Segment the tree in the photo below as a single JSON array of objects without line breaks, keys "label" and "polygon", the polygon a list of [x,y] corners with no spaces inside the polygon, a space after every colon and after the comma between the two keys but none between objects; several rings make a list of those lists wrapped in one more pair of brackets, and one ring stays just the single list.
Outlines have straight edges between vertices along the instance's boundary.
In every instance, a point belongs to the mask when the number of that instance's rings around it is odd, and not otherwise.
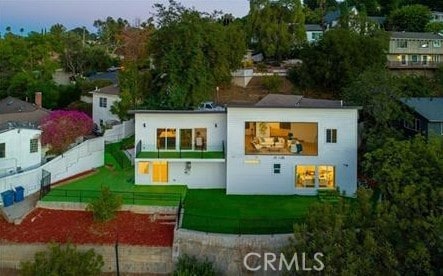
[{"label": "tree", "polygon": [[98,254],[92,249],[84,252],[79,250],[74,246],[70,244],[65,245],[50,245],[46,251],[36,253],[33,262],[22,262],[20,265],[20,274],[25,276],[42,275],[87,275],[92,276],[101,274],[101,270],[104,264],[102,256]]},{"label": "tree", "polygon": [[114,194],[113,195],[108,186],[101,189],[101,193],[99,197],[88,204],[86,210],[88,211],[92,211],[94,220],[101,222],[105,222],[115,218],[117,211],[121,208],[122,202],[122,198]]},{"label": "tree", "polygon": [[[320,266],[314,260],[314,255],[320,253],[318,257],[325,267],[320,274],[329,275],[392,275],[396,272],[399,262],[388,239],[384,234],[383,219],[390,219],[382,216],[380,208],[374,207],[377,203],[372,202],[372,191],[360,189],[357,195],[357,199],[348,201],[343,199],[337,204],[320,203],[310,206],[305,223],[295,225],[293,238],[283,251],[286,256],[300,256],[302,251],[306,258],[306,267]],[[303,273],[310,275],[318,275],[317,271],[313,270]]]},{"label": "tree", "polygon": [[315,44],[304,47],[300,52],[300,56],[303,61],[302,66],[293,69],[291,73],[291,80],[303,89],[319,90],[333,97],[339,98],[341,90],[364,71],[369,68],[373,67],[384,68],[386,61],[386,57],[385,50],[388,44],[388,38],[384,32],[379,32],[369,35],[362,35],[346,29],[334,29],[325,33],[322,40]]},{"label": "tree", "polygon": [[443,32],[443,22],[430,22],[426,25],[425,30],[426,32],[441,33]]},{"label": "tree", "polygon": [[422,136],[418,136],[413,139],[403,141],[389,140],[381,147],[365,155],[363,166],[367,175],[380,183],[381,195],[385,204],[385,213],[392,218],[393,222],[384,226],[391,230],[389,239],[400,265],[398,269],[401,274],[438,275],[441,271],[441,265],[443,242],[441,236],[443,224],[443,184],[441,180],[443,176],[443,139],[436,137],[426,140]]},{"label": "tree", "polygon": [[249,15],[249,35],[253,41],[256,41],[256,49],[263,52],[267,58],[273,58],[280,61],[283,57],[289,56],[291,51],[298,45],[303,44],[306,40],[306,36],[304,26],[305,18],[301,4],[299,0],[288,0],[272,1],[262,0],[260,1],[251,1],[251,9]]},{"label": "tree", "polygon": [[386,69],[376,68],[372,68],[365,71],[347,86],[344,89],[342,95],[347,105],[364,106],[361,115],[368,128],[373,128],[382,129],[390,127],[392,122],[402,117],[402,106],[399,100],[404,96],[399,87],[399,83],[393,74]]},{"label": "tree", "polygon": [[411,5],[409,6],[405,6],[399,9],[392,11],[388,18],[388,24],[391,30],[396,31],[421,32],[424,32],[426,26],[429,22],[431,18],[431,12],[428,7],[421,5]]},{"label": "tree", "polygon": [[57,110],[52,112],[46,117],[43,120],[41,124],[42,132],[41,140],[43,145],[50,145],[50,151],[56,154],[60,154],[67,150],[72,143],[74,143],[77,138],[90,134],[93,128],[93,124],[92,119],[82,112],[76,111],[69,111]]},{"label": "tree", "polygon": [[[441,232],[443,225],[443,184],[441,180],[443,176],[443,139],[438,138],[427,141],[419,136],[411,140],[401,141],[390,139],[381,147],[365,155],[364,170],[369,177],[377,181],[381,192],[381,200],[374,198],[370,190],[358,189],[357,200],[341,200],[337,205],[319,204],[311,207],[304,224],[296,224],[294,232],[294,238],[285,249],[285,256],[292,256],[296,252],[303,252],[308,256],[312,256],[317,252],[322,253],[324,267],[323,274],[328,275],[437,275],[441,272],[440,261],[443,257]],[[313,267],[312,258],[308,259],[307,267]]]},{"label": "tree", "polygon": [[158,108],[175,109],[192,108],[202,101],[210,99],[213,95],[216,87],[230,83],[232,70],[240,67],[242,58],[246,51],[244,33],[234,22],[226,26],[218,22],[216,17],[206,15],[194,10],[186,8],[171,0],[168,8],[160,4],[156,5],[159,28],[154,32],[150,41],[150,51],[155,69],[153,73],[153,82],[156,87],[153,101],[159,104]]},{"label": "tree", "polygon": [[99,19],[94,21],[94,25],[97,29],[98,37],[101,44],[106,47],[107,52],[112,55],[116,53],[116,52],[122,45],[122,39],[121,35],[124,29],[129,26],[129,22],[125,19],[119,18],[116,21],[113,17],[108,17],[103,21]]}]

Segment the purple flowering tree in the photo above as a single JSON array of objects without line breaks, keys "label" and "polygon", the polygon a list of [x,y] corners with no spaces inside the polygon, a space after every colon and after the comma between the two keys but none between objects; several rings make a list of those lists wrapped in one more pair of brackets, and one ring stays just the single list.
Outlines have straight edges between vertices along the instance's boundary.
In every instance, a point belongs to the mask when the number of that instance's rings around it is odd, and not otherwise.
[{"label": "purple flowering tree", "polygon": [[45,118],[43,120],[41,125],[42,131],[41,141],[43,145],[50,145],[50,152],[57,154],[62,153],[67,150],[72,143],[74,143],[77,138],[90,134],[93,128],[93,122],[91,118],[83,112],[75,111],[56,110],[52,112]]}]

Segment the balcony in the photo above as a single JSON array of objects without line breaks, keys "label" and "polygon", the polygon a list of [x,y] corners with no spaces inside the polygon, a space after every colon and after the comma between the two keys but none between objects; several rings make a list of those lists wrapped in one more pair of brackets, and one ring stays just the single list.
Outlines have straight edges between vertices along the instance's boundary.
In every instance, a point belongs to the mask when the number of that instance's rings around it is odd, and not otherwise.
[{"label": "balcony", "polygon": [[393,69],[436,69],[439,65],[443,64],[443,62],[429,61],[418,61],[414,62],[410,61],[405,62],[397,61],[388,61],[387,66],[388,68]]},{"label": "balcony", "polygon": [[156,148],[155,145],[144,145],[143,147],[141,141],[138,141],[136,149],[136,158],[159,159],[225,159],[225,147],[223,141],[220,146],[208,146],[200,149],[186,150],[180,150],[182,149],[175,150],[167,149],[169,150]]}]

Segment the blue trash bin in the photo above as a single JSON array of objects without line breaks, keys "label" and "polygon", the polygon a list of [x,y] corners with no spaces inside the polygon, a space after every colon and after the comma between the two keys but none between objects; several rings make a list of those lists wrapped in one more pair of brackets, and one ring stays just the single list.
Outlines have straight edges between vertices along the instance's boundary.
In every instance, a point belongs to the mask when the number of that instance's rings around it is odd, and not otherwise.
[{"label": "blue trash bin", "polygon": [[8,190],[3,192],[2,191],[1,195],[4,207],[7,207],[13,204],[14,200],[14,192],[12,190]]},{"label": "blue trash bin", "polygon": [[16,186],[18,187],[15,187],[14,200],[15,202],[19,202],[24,200],[24,187],[20,186]]}]

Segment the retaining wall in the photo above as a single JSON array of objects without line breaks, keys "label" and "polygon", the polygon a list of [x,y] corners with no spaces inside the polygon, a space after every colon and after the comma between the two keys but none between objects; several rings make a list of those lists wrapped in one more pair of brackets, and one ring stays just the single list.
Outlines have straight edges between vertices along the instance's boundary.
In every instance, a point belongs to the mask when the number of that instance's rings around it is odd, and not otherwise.
[{"label": "retaining wall", "polygon": [[[121,273],[136,273],[144,275],[149,274],[170,274],[172,271],[171,248],[167,247],[154,247],[138,246],[118,245],[119,259],[119,269]],[[0,269],[5,268],[18,269],[21,261],[26,261],[33,260],[35,253],[40,251],[44,251],[48,248],[46,244],[0,244]],[[114,245],[77,245],[77,249],[84,250],[94,249],[95,252],[103,256],[104,264],[102,272],[116,272],[116,258]]]},{"label": "retaining wall", "polygon": [[[177,262],[179,256],[186,254],[190,256],[194,256],[202,261],[206,258],[213,263],[217,271],[225,275],[278,275],[279,273],[275,271],[265,271],[262,269],[255,271],[248,271],[244,264],[244,259],[247,254],[251,252],[256,252],[262,256],[266,253],[273,252],[279,255],[282,247],[288,244],[289,238],[293,236],[292,234],[264,235],[239,235],[225,234],[207,233],[183,229],[179,229],[174,232],[174,239],[172,253],[173,261]],[[258,258],[247,258],[249,267],[256,268],[261,265],[263,267],[263,258]]]}]

